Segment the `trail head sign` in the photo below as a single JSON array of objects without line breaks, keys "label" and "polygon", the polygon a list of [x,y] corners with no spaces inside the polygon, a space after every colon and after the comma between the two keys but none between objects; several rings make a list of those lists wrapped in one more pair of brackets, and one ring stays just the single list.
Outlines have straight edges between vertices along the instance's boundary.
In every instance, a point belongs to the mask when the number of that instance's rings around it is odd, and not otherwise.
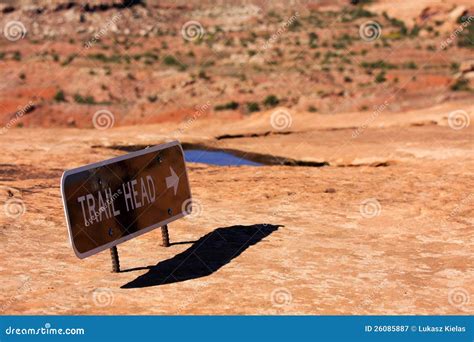
[{"label": "trail head sign", "polygon": [[171,222],[191,213],[191,194],[186,169],[183,150],[179,142],[176,141],[152,147],[115,158],[64,172],[61,182],[61,191],[71,244],[77,256],[82,259],[107,249]]}]

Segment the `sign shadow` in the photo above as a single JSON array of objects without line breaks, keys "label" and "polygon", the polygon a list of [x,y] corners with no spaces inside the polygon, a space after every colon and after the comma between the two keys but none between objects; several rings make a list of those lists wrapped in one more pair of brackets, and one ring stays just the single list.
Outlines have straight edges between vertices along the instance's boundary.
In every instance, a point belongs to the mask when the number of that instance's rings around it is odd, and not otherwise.
[{"label": "sign shadow", "polygon": [[144,269],[150,270],[145,274],[140,276],[126,284],[120,288],[138,288],[156,286],[189,280],[207,276],[215,272],[238,256],[248,248],[258,243],[263,239],[278,229],[282,225],[262,224],[254,224],[256,225],[245,226],[239,225],[222,228],[218,228],[202,237],[193,243],[193,245],[183,252],[169,259],[160,262],[156,265],[125,270],[122,272]]}]

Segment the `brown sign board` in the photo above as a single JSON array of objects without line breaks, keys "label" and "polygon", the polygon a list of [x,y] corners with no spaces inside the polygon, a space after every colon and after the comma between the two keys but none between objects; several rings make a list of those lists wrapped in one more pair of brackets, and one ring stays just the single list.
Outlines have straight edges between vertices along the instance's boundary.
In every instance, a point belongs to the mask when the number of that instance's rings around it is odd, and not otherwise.
[{"label": "brown sign board", "polygon": [[114,246],[169,223],[191,213],[191,194],[186,169],[183,150],[179,142],[175,141],[96,163],[65,171],[61,181],[61,191],[70,240],[76,255],[82,259]]}]

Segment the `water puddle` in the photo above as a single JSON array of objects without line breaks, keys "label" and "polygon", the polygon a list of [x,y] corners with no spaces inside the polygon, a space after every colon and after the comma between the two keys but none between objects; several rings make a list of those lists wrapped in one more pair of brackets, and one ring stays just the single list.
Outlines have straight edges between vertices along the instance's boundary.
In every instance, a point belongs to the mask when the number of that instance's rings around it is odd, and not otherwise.
[{"label": "water puddle", "polygon": [[243,158],[239,157],[229,153],[220,151],[211,151],[196,149],[190,150],[185,150],[185,158],[186,162],[190,162],[203,163],[212,165],[225,166],[240,166],[244,165],[249,166],[260,166],[265,165]]},{"label": "water puddle", "polygon": [[[331,165],[326,161],[313,161],[299,160],[266,154],[261,154],[253,152],[246,152],[232,149],[220,150],[217,149],[209,150],[207,146],[203,144],[189,143],[182,143],[186,161],[189,162],[203,163],[211,165],[224,166],[262,166],[267,165],[290,166],[322,167]],[[140,150],[148,147],[148,145],[114,145],[106,147],[116,150],[131,152]],[[104,146],[94,144],[93,148],[99,148]],[[389,166],[381,164],[375,166]]]}]

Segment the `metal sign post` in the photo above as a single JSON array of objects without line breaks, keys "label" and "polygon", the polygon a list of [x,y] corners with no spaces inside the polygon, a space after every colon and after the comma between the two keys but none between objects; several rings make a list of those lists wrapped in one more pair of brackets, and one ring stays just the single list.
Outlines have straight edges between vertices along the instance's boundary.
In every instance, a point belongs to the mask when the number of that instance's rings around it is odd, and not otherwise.
[{"label": "metal sign post", "polygon": [[162,246],[167,247],[169,247],[170,246],[169,239],[168,227],[169,226],[165,225],[161,227],[162,237]]},{"label": "metal sign post", "polygon": [[120,272],[120,264],[119,259],[118,250],[116,246],[114,246],[110,249],[112,264],[112,272],[116,273]]}]

